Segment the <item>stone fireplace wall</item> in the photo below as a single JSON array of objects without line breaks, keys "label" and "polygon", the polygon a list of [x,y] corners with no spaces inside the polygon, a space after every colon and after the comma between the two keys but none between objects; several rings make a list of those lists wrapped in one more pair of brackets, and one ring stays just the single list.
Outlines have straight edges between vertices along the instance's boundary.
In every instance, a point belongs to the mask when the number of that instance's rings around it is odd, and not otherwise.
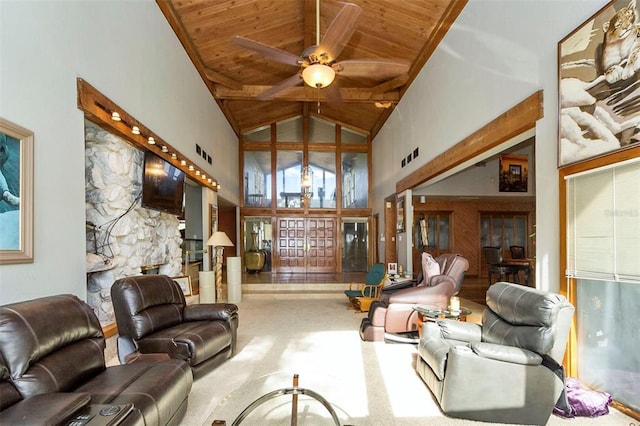
[{"label": "stone fireplace wall", "polygon": [[182,240],[179,230],[179,219],[173,215],[144,208],[140,204],[142,185],[144,153],[130,144],[86,120],[85,129],[85,167],[87,238],[86,237],[88,303],[92,306],[103,324],[115,322],[110,294],[111,285],[119,278],[141,274],[144,268],[154,266],[158,268],[157,273],[173,276],[182,275]]}]

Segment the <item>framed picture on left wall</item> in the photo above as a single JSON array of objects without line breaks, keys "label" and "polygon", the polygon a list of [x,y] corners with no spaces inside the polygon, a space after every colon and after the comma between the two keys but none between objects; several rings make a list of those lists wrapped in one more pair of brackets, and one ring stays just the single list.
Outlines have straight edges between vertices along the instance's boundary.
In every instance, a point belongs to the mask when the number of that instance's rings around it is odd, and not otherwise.
[{"label": "framed picture on left wall", "polygon": [[177,277],[173,277],[173,280],[176,281],[182,290],[182,291],[185,296],[189,296],[192,294],[192,290],[190,278],[189,276],[181,276]]},{"label": "framed picture on left wall", "polygon": [[33,263],[33,147],[34,137],[33,132],[7,120],[0,118],[0,264]]}]

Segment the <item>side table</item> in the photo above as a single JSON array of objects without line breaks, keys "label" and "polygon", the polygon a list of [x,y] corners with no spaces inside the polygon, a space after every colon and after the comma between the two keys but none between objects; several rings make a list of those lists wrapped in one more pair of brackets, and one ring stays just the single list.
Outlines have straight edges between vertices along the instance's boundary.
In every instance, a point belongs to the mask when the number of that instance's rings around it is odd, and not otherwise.
[{"label": "side table", "polygon": [[418,315],[418,319],[417,323],[419,336],[422,337],[422,333],[423,323],[427,321],[434,321],[437,319],[454,319],[460,321],[466,322],[466,317],[472,313],[471,309],[461,307],[459,311],[452,311],[432,306],[417,305],[412,308]]}]

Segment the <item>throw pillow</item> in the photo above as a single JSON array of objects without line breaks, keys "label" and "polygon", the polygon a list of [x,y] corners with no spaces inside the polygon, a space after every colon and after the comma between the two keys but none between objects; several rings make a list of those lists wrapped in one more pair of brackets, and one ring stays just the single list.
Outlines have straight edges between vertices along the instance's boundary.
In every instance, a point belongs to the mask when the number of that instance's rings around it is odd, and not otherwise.
[{"label": "throw pillow", "polygon": [[605,415],[609,413],[609,406],[612,402],[612,397],[609,393],[590,389],[582,385],[577,378],[568,377],[566,380],[566,391],[559,399],[554,408],[554,413],[562,417],[571,418],[578,416],[589,417],[595,417]]},{"label": "throw pillow", "polygon": [[440,275],[440,266],[436,260],[430,254],[426,252],[422,254],[422,261],[423,277],[424,279],[422,285],[429,286],[431,277],[438,275]]}]

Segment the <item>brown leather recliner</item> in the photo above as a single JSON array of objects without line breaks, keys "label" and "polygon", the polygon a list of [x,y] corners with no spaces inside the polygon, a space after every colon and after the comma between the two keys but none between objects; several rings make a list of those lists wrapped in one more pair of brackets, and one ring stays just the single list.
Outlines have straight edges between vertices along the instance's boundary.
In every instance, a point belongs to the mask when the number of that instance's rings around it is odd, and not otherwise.
[{"label": "brown leather recliner", "polygon": [[238,323],[238,308],[236,304],[223,303],[187,305],[183,294],[178,284],[166,275],[143,275],[124,278],[116,281],[110,290],[119,333],[118,342],[119,356],[122,362],[132,351],[138,351],[142,354],[157,353],[167,353],[170,357],[188,361],[195,376],[216,366],[235,355]]},{"label": "brown leather recliner", "polygon": [[417,314],[412,308],[417,305],[427,305],[443,309],[447,307],[451,297],[459,292],[465,273],[469,266],[468,260],[457,254],[442,254],[435,259],[440,266],[440,275],[430,276],[424,269],[425,262],[423,258],[423,274],[425,279],[415,287],[399,290],[383,296],[380,301],[374,302],[370,308],[368,316],[362,320],[360,328],[360,335],[363,341],[402,340],[404,334],[417,332]]},{"label": "brown leather recliner", "polygon": [[108,418],[95,411],[105,408],[123,410],[109,418],[126,415],[121,425],[178,425],[184,417],[193,380],[192,372],[186,362],[174,359],[158,361],[140,361],[124,365],[105,367],[105,340],[101,326],[92,308],[74,295],[67,294],[46,297],[0,306],[0,425],[51,425],[66,424],[77,415],[94,412],[96,420]]}]

